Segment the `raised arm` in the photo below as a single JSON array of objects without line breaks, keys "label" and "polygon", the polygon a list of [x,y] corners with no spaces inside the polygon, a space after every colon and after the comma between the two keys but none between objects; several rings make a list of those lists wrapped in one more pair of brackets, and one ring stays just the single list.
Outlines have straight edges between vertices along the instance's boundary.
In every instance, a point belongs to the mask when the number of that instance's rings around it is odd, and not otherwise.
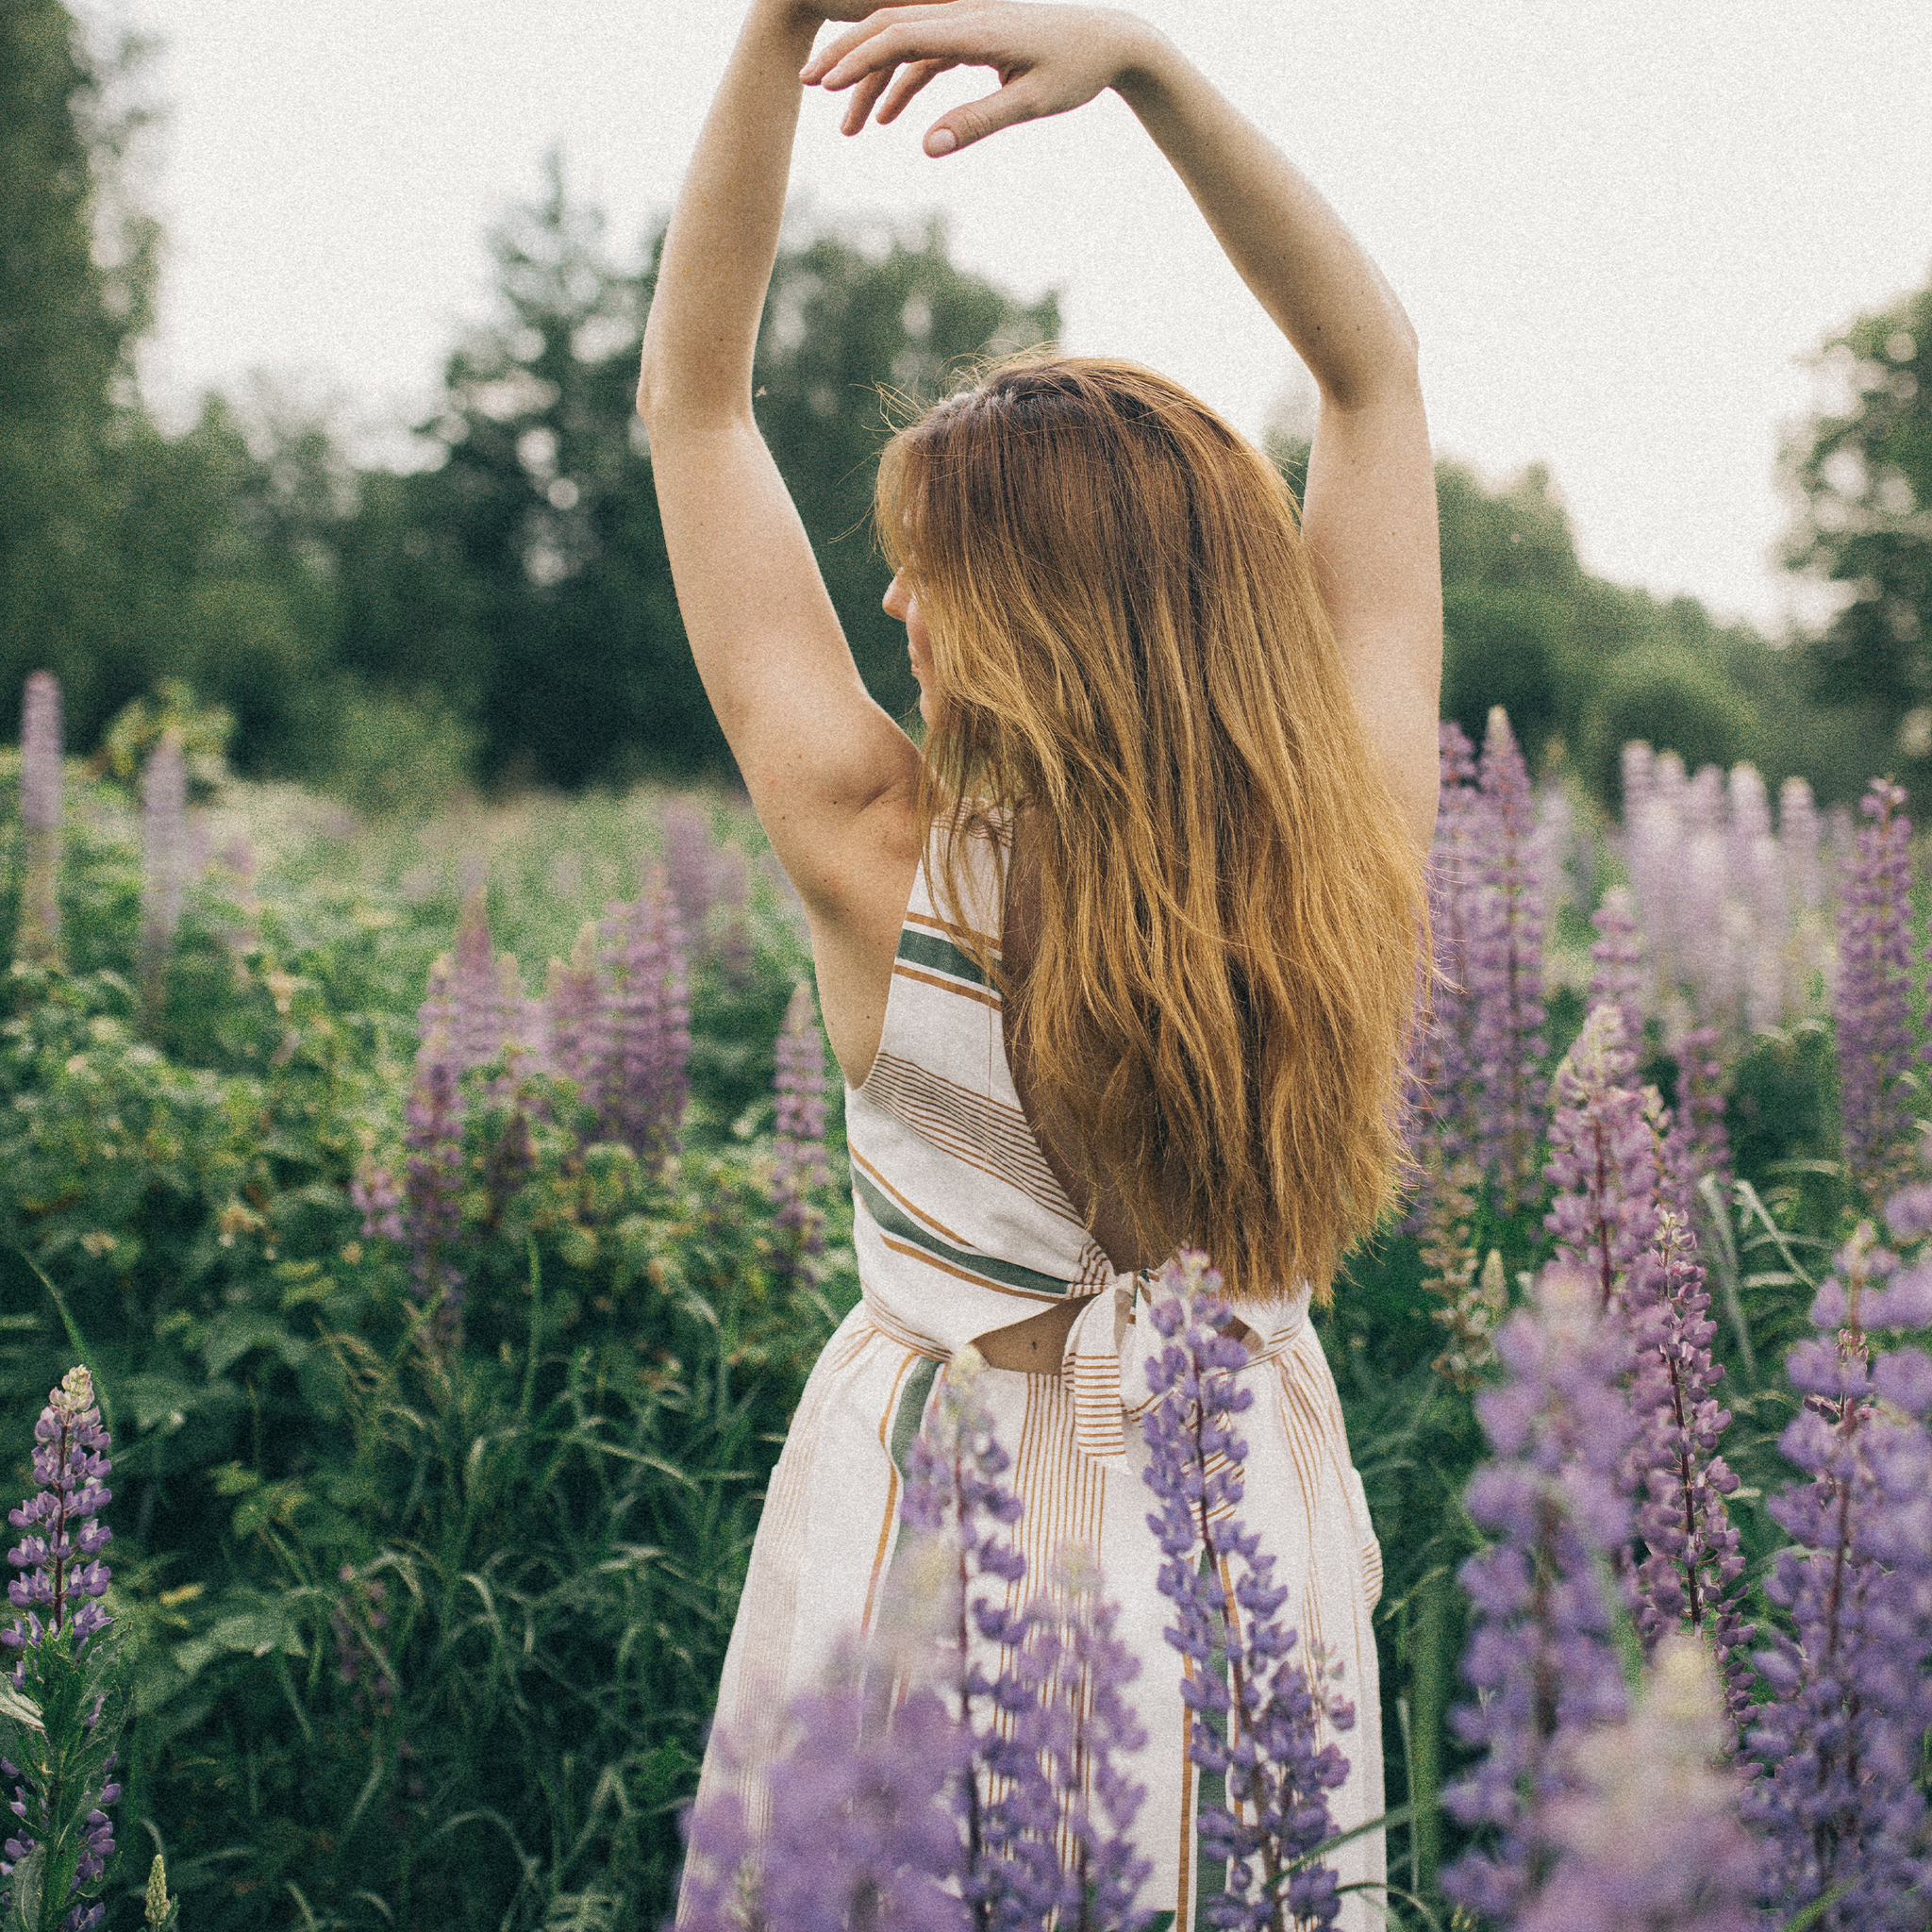
[{"label": "raised arm", "polygon": [[[801,91],[798,71],[831,8],[754,0],[705,125],[669,225],[645,336],[637,407],[650,436],[652,464],[679,606],[698,670],[764,826],[819,929],[842,918],[874,840],[865,822],[873,808],[909,798],[918,772],[915,747],[866,692],[795,510],[753,418],[752,369],[758,325],[777,247]],[[846,18],[865,10],[846,0]]]},{"label": "raised arm", "polygon": [[949,0],[947,5],[886,8],[827,44],[804,72],[808,81],[855,92],[846,129],[894,118],[935,75],[957,65],[991,66],[1002,79],[997,92],[944,114],[925,135],[925,152],[941,158],[1016,123],[1070,110],[1109,87],[1125,100],[1179,175],[1238,272],[1310,370],[1323,399],[1304,504],[1305,530],[1363,722],[1420,843],[1425,846],[1435,815],[1441,636],[1441,582],[1434,481],[1413,329],[1389,284],[1319,192],[1169,42],[1136,18],[1111,9],[1022,4],[1022,0]]}]

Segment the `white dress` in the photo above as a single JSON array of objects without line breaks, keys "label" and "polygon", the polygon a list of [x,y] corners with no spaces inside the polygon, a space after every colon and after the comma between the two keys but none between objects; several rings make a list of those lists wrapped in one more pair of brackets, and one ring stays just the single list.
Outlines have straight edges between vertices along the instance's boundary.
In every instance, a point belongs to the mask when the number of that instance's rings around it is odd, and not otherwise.
[{"label": "white dress", "polygon": [[[1156,1500],[1141,1479],[1147,1457],[1135,1414],[1148,1400],[1138,1358],[1149,1324],[1131,1324],[1132,1277],[1116,1275],[1053,1174],[1014,1091],[997,994],[934,906],[922,867],[905,917],[877,1058],[863,1086],[845,1094],[861,1297],[814,1365],[774,1474],[720,1685],[718,1734],[748,1739],[780,1702],[816,1681],[839,1638],[874,1626],[890,1587],[906,1453],[948,1358],[974,1339],[1070,1296],[1095,1296],[1076,1326],[1058,1374],[982,1370],[974,1391],[989,1407],[1024,1511],[1013,1531],[1032,1576],[1043,1575],[1065,1542],[1083,1543],[1101,1570],[1103,1594],[1123,1606],[1116,1631],[1141,1661],[1127,1693],[1148,1740],[1124,1768],[1147,1789],[1133,1838],[1154,1868],[1141,1901],[1171,1926],[1195,1926],[1204,1884],[1194,1834],[1195,1772],[1187,1756],[1180,1657],[1162,1636],[1174,1608],[1156,1588],[1160,1554],[1146,1521]],[[1339,1830],[1376,1818],[1384,1808],[1377,1664],[1371,1615],[1381,1590],[1381,1560],[1331,1376],[1303,1295],[1284,1307],[1235,1307],[1262,1342],[1240,1379],[1256,1396],[1239,1423],[1248,1445],[1242,1521],[1275,1557],[1274,1581],[1289,1588],[1280,1619],[1343,1666],[1340,1690],[1357,1708],[1355,1726],[1333,1738],[1351,1762],[1347,1782],[1328,1795]],[[1008,839],[974,838],[961,856],[965,916],[996,956]],[[1357,1837],[1334,1857],[1341,1883],[1384,1878],[1383,1834]],[[707,1754],[699,1802],[721,1778],[739,1781],[756,1831],[762,1793],[714,1749]],[[1340,1924],[1357,1932],[1385,1924],[1374,1891],[1347,1896]]]}]

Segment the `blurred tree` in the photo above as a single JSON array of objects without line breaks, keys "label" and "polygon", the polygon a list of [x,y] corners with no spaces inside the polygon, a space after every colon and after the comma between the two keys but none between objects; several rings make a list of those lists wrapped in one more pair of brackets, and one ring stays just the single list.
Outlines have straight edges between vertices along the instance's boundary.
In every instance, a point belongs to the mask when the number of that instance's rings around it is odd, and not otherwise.
[{"label": "blurred tree", "polygon": [[1932,759],[1932,283],[1886,308],[1861,316],[1824,346],[1818,363],[1837,391],[1834,406],[1809,422],[1785,450],[1786,475],[1799,500],[1799,517],[1784,552],[1789,566],[1842,588],[1845,602],[1810,650],[1821,693],[1834,702],[1871,701],[1901,727],[1899,752],[1924,775]]},{"label": "blurred tree", "polygon": [[875,238],[872,246],[830,232],[781,254],[761,327],[756,371],[758,423],[795,498],[862,675],[876,699],[896,717],[916,705],[903,627],[879,608],[890,575],[877,554],[870,518],[876,457],[891,430],[978,360],[1058,340],[1060,321],[1056,295],[1025,307],[950,263],[942,226],[934,221],[915,244],[892,232]]},{"label": "blurred tree", "polygon": [[[562,785],[726,769],[728,758],[682,635],[649,474],[648,448],[632,408],[641,324],[656,275],[657,242],[641,273],[619,271],[604,253],[601,217],[569,199],[560,161],[551,157],[541,201],[513,212],[493,237],[501,312],[449,359],[443,407],[425,428],[440,460],[418,476],[365,478],[358,513],[336,538],[344,607],[341,661],[381,685],[434,684],[481,726],[486,777]],[[1052,299],[1027,309],[951,264],[936,228],[916,246],[891,236],[875,246],[826,234],[783,251],[761,330],[755,375],[758,421],[793,493],[864,676],[895,715],[915,702],[901,631],[877,608],[888,575],[874,556],[868,520],[874,462],[890,427],[880,388],[930,398],[954,361],[1054,335],[1058,320]]]},{"label": "blurred tree", "polygon": [[109,554],[102,539],[109,489],[105,461],[125,423],[132,393],[127,351],[147,321],[155,229],[125,193],[127,147],[148,116],[132,93],[142,47],[131,41],[108,53],[93,48],[60,0],[9,0],[0,10],[0,688],[16,691],[26,672],[42,665],[63,675],[71,733],[89,724],[85,689],[101,629],[113,619],[105,579]]},{"label": "blurred tree", "polygon": [[1727,768],[1740,761],[1762,763],[1762,728],[1752,702],[1708,660],[1666,641],[1642,644],[1619,656],[1604,670],[1599,693],[1590,708],[1578,751],[1582,774],[1597,796],[1614,807],[1621,805],[1621,753],[1625,742],[1641,739],[1659,750],[1674,750],[1690,771],[1709,763]]}]

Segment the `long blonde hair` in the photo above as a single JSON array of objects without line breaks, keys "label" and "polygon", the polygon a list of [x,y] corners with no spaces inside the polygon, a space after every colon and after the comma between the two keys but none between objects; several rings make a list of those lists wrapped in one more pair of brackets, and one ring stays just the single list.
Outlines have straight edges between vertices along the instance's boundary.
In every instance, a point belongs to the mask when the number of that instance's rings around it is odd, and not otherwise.
[{"label": "long blonde hair", "polygon": [[[1180,386],[1124,360],[1036,355],[1005,364],[898,433],[883,453],[875,503],[881,543],[918,598],[931,642],[931,714],[922,771],[922,823],[1026,808],[1040,887],[1035,953],[1024,988],[983,960],[1009,1003],[1008,1023],[1056,1143],[1077,1149],[1088,1182],[1119,1197],[1143,1253],[1203,1246],[1237,1294],[1270,1298],[1307,1282],[1324,1304],[1342,1253],[1375,1225],[1401,1165],[1398,1061],[1415,991],[1423,916],[1420,859],[1362,733],[1288,487],[1263,455]],[[948,841],[934,895],[961,926],[958,837]]]}]

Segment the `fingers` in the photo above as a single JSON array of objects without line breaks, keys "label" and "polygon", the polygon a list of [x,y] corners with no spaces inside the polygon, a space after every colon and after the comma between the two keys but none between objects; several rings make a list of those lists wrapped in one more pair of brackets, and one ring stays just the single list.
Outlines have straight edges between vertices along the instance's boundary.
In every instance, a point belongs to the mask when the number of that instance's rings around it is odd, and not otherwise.
[{"label": "fingers", "polygon": [[934,77],[958,65],[955,60],[932,59],[912,64],[899,70],[885,99],[878,107],[875,117],[877,125],[886,125],[895,120],[905,108]]},{"label": "fingers", "polygon": [[1040,116],[1044,110],[1026,76],[1022,76],[989,95],[946,113],[928,129],[924,143],[924,153],[938,158],[971,145],[1002,129]]},{"label": "fingers", "polygon": [[[894,81],[894,74],[891,69],[866,75],[851,92],[841,124],[841,133],[851,136],[860,132],[878,99]],[[882,124],[887,117],[881,113]]]},{"label": "fingers", "polygon": [[933,58],[972,58],[974,52],[969,19],[963,18],[964,8],[944,5],[885,8],[847,34],[835,38],[801,70],[801,81],[835,92],[854,85],[870,74]]}]

